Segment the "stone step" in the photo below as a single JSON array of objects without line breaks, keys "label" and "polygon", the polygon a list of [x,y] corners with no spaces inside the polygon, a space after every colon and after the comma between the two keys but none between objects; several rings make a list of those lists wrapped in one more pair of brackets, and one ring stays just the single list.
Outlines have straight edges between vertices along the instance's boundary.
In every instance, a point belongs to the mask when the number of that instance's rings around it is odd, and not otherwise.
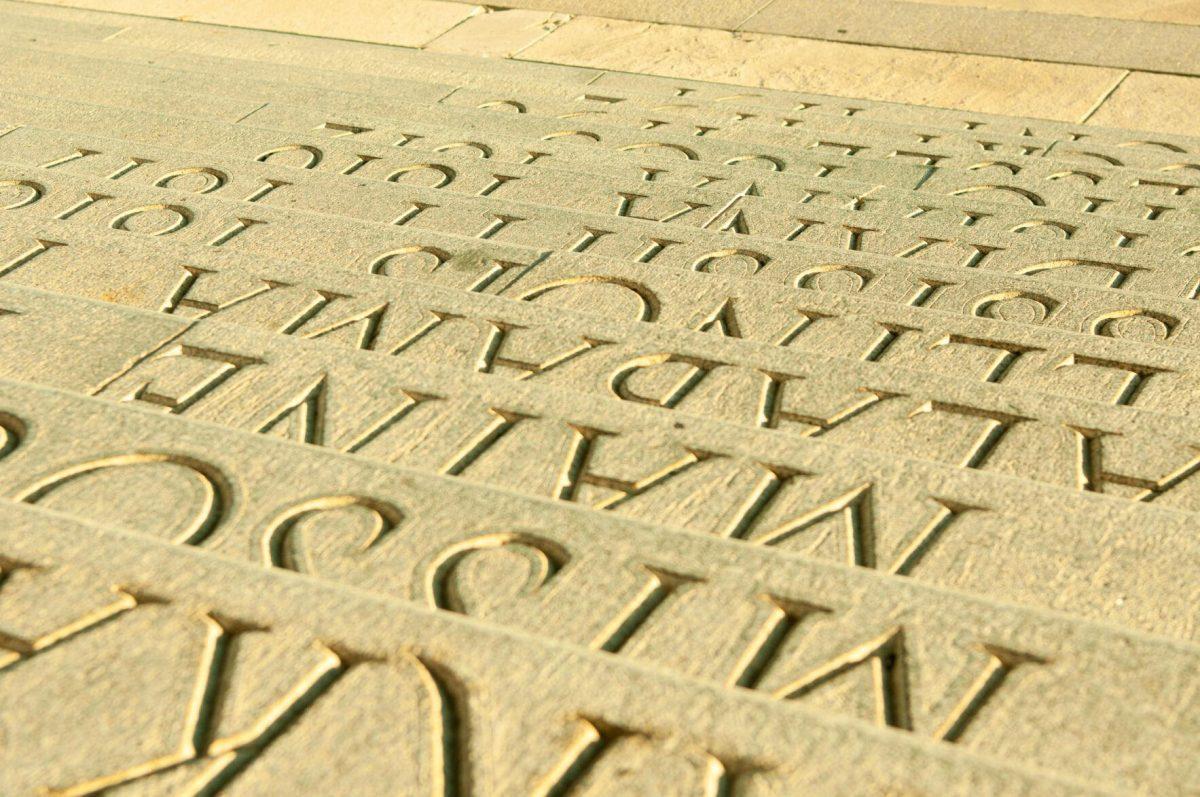
[{"label": "stone step", "polygon": [[[364,277],[356,282],[334,270],[321,281],[303,282],[292,268],[262,275],[244,267],[214,273],[162,257],[154,269],[121,257],[110,266],[72,246],[67,256],[76,273],[65,285],[68,292],[189,317],[204,316],[226,304],[218,320],[437,366],[454,366],[455,373],[483,372],[545,388],[663,408],[682,414],[798,437],[933,461],[1194,511],[1200,504],[1180,487],[1198,468],[1186,412],[1166,414],[1128,406],[1153,381],[1150,398],[1173,408],[1187,408],[1194,381],[1188,362],[1166,379],[1146,365],[1105,356],[1055,351],[1024,359],[1015,378],[1000,386],[968,381],[984,365],[985,379],[999,382],[1023,355],[1026,344],[970,338],[959,341],[960,364],[972,370],[928,373],[891,362],[842,360],[799,349],[743,345],[706,335],[680,335],[673,330],[652,331],[549,311],[535,321],[527,305],[482,300],[477,296],[452,294],[435,304],[417,300],[418,286]],[[1118,407],[1048,395],[1019,386],[1024,379],[1042,380],[1078,360],[1096,383],[1092,391],[1115,394]],[[873,324],[860,332],[858,344],[897,341]],[[913,365],[924,365],[930,356],[918,348]],[[58,271],[48,259],[39,263],[45,270]],[[980,432],[990,430],[990,439],[980,443]]]},{"label": "stone step", "polygon": [[482,74],[548,85],[584,85],[601,88],[607,93],[628,93],[669,102],[685,96],[688,102],[737,102],[740,106],[793,111],[807,107],[808,112],[908,124],[937,124],[944,127],[966,127],[999,135],[1032,135],[1069,139],[1074,133],[1116,146],[1150,140],[1185,153],[1200,153],[1200,136],[1184,136],[1017,117],[744,86],[560,65],[551,63],[484,58],[195,23],[181,25],[176,22],[126,15],[59,9],[9,1],[2,6],[9,13],[28,14],[109,23],[119,19],[127,28],[110,42],[175,52],[180,63],[203,63],[205,69],[216,69],[221,62],[253,61],[263,70],[287,66],[280,74],[297,74],[296,70],[335,72],[353,71],[364,77],[412,76],[413,65],[433,73],[458,72],[467,77]]},{"label": "stone step", "polygon": [[[612,792],[633,788],[662,792],[687,784],[698,792],[749,786],[795,791],[905,788],[998,794],[1016,787],[1028,794],[1114,794],[1092,775],[1085,782],[1029,769],[910,734],[880,730],[795,703],[669,676],[658,667],[498,628],[491,624],[416,607],[393,592],[380,594],[273,570],[7,502],[0,507],[0,540],[7,551],[4,620],[20,629],[12,638],[30,647],[12,655],[1,686],[8,717],[24,729],[0,752],[0,785],[6,792],[80,794],[130,786],[159,792],[221,784],[262,794],[288,791],[377,795],[399,781],[421,793],[556,794],[581,784]],[[1056,650],[1079,647],[1078,669],[1101,663],[1133,702],[1192,650],[1041,617],[1023,631],[1033,642],[1070,629],[1052,642]],[[986,649],[965,654],[976,667],[999,661],[1019,717],[1039,668],[996,658]],[[1120,647],[1132,640],[1137,651],[1105,662],[1104,646]],[[812,755],[841,764],[839,773],[810,765]],[[177,750],[179,732],[198,737],[193,747]],[[1144,659],[1147,668],[1134,675],[1119,670]],[[1102,715],[1121,717],[1124,706],[1109,703]],[[576,617],[594,607],[582,601],[573,607]],[[104,683],[105,700],[97,703],[95,683]]]},{"label": "stone step", "polygon": [[[1166,206],[1197,207],[1192,183],[1170,171],[1125,169],[1104,163],[1084,166],[1042,158],[984,152],[974,143],[939,149],[936,142],[913,149],[887,136],[854,135],[852,142],[813,134],[788,145],[716,140],[708,137],[672,135],[586,120],[582,122],[497,113],[484,109],[459,109],[415,103],[404,104],[403,116],[391,117],[327,112],[316,108],[250,101],[182,91],[175,96],[134,83],[96,86],[85,78],[77,78],[72,88],[63,88],[66,77],[57,76],[44,89],[48,95],[134,108],[175,105],[203,118],[215,117],[302,134],[354,135],[355,141],[390,146],[418,135],[427,139],[421,146],[433,146],[453,130],[453,138],[441,144],[460,144],[465,138],[509,159],[522,160],[545,139],[578,139],[607,149],[637,153],[646,148],[696,161],[731,166],[735,173],[808,167],[839,171],[865,162],[887,174],[900,165],[898,178],[907,182],[913,166],[943,193],[991,184],[992,177],[1000,177],[1004,185],[1037,194],[1045,204],[1076,209],[1089,208],[1097,196],[1105,205],[1129,194],[1143,195],[1150,185],[1150,196],[1172,199]],[[38,80],[24,80],[16,87],[36,90]],[[1143,215],[1146,209],[1138,202],[1136,212]]]},{"label": "stone step", "polygon": [[[753,340],[785,345],[804,318],[796,301],[821,292],[841,293],[850,303],[860,296],[880,302],[991,319],[1001,324],[1029,324],[1185,350],[1197,345],[1194,302],[1141,296],[1105,289],[1093,289],[976,271],[917,264],[858,253],[847,265],[832,266],[828,258],[775,257],[767,264],[776,269],[796,269],[795,279],[769,281],[742,277],[693,271],[688,265],[714,253],[702,248],[677,260],[678,248],[665,249],[670,255],[621,261],[573,253],[551,254],[474,238],[356,223],[317,214],[282,213],[259,206],[248,216],[245,204],[164,189],[149,190],[125,186],[109,208],[92,207],[104,203],[60,173],[40,172],[33,176],[64,191],[27,205],[32,193],[25,192],[23,206],[7,211],[36,227],[34,236],[50,243],[38,243],[21,233],[8,246],[3,271],[14,271],[54,247],[64,222],[83,231],[109,229],[126,213],[155,208],[180,208],[191,220],[184,228],[141,239],[148,243],[174,240],[196,264],[215,253],[233,251],[242,256],[285,257],[323,264],[340,264],[364,273],[414,277],[461,290],[484,291],[627,321],[650,320],[667,326],[700,327],[713,325]],[[800,293],[780,292],[778,284],[798,286]],[[342,244],[356,241],[348,252]]]},{"label": "stone step", "polygon": [[[835,442],[854,420],[817,439],[737,426],[649,406],[443,367],[261,332],[213,319],[193,321],[18,288],[0,292],[4,330],[0,377],[50,386],[238,429],[280,436],[372,461],[455,477],[464,485],[483,485],[590,508],[599,517],[623,517],[725,540],[745,548],[764,547],[912,577],[931,584],[1189,639],[1195,634],[1189,595],[1176,587],[1196,563],[1195,513],[1185,506],[1195,492],[1194,463],[1171,462],[1177,469],[1140,502],[1135,491],[1147,482],[1121,471],[1157,454],[1138,445],[1181,419],[1123,409],[1138,422],[1111,436],[1062,428],[1055,450],[1029,451],[1022,464],[1052,460],[1069,471],[1073,459],[1105,464],[1097,478],[1127,498],[1037,483],[1028,472],[1019,478],[991,470],[1012,461],[1007,439],[1023,437],[1013,415],[1028,408],[1012,395],[1014,413],[997,420],[963,405],[931,405],[882,431],[895,437],[892,451],[874,451]],[[918,432],[933,442],[968,441],[961,466],[896,456],[897,447]],[[963,565],[983,545],[988,566]],[[1047,440],[1061,429],[1028,420]],[[1096,419],[1122,409],[1092,405]],[[65,335],[73,336],[66,356],[55,356]],[[1144,528],[1154,528],[1154,550],[1146,550]],[[1100,441],[1088,447],[1067,438]],[[112,446],[111,434],[96,442]]]},{"label": "stone step", "polygon": [[[256,206],[327,213],[378,223],[484,235],[499,218],[513,219],[490,232],[506,242],[540,249],[585,252],[629,259],[643,253],[652,238],[710,247],[688,264],[693,268],[748,268],[755,277],[769,265],[768,247],[814,253],[826,260],[864,252],[973,270],[1009,273],[1049,280],[1105,286],[1147,295],[1195,296],[1200,261],[1190,254],[1188,229],[1147,222],[1137,226],[1091,226],[1086,233],[1066,222],[1001,211],[984,216],[920,213],[898,202],[877,212],[870,196],[856,202],[858,210],[737,195],[730,200],[710,189],[637,194],[638,182],[596,187],[589,192],[577,182],[546,178],[530,169],[531,178],[481,170],[465,177],[485,187],[463,193],[392,182],[381,174],[373,178],[323,172],[240,159],[35,128],[18,128],[0,138],[0,157],[8,161],[13,181],[6,192],[15,210],[50,189],[42,169],[91,181],[74,188],[99,193],[125,186],[166,187],[254,200]],[[441,164],[418,166],[408,174],[455,180],[459,173]],[[308,150],[292,151],[312,158]]]},{"label": "stone step", "polygon": [[[72,295],[114,297],[117,303],[165,310],[185,318],[206,314],[210,299],[224,294],[232,312],[218,318],[257,329],[284,330],[301,338],[453,368],[456,373],[492,373],[541,388],[576,392],[604,400],[617,399],[772,432],[785,437],[818,437],[832,443],[967,466],[1058,485],[1192,509],[1198,505],[1174,486],[1196,468],[1187,419],[1127,406],[1148,381],[1133,370],[1139,365],[1101,357],[1091,375],[1121,403],[1115,407],[1023,389],[1013,380],[1002,386],[975,383],[960,373],[929,373],[891,363],[842,360],[799,349],[741,345],[709,335],[680,336],[673,330],[644,331],[635,326],[552,312],[538,327],[524,312],[508,312],[502,302],[491,301],[492,310],[470,309],[478,298],[461,294],[450,310],[414,301],[414,287],[363,277],[355,287],[336,270],[323,283],[301,282],[292,270],[282,269],[266,282],[243,269],[215,277],[186,270],[178,261],[161,260],[153,282],[145,276],[120,277],[133,264],[123,259],[108,274],[103,260],[86,259],[73,247],[66,256],[76,272],[67,286]],[[988,378],[1001,379],[1022,352],[967,344],[973,372],[985,357]],[[1187,404],[1189,382],[1153,380],[1170,405]],[[1091,472],[1084,457],[1104,450],[1104,469]],[[1042,369],[1052,371],[1063,366],[1058,353]],[[993,428],[991,442],[979,442],[980,429]],[[282,283],[291,291],[270,294],[269,285]],[[354,299],[335,307],[329,295]],[[878,342],[879,328],[868,330]]]},{"label": "stone step", "polygon": [[[658,208],[658,217],[688,225],[809,243],[813,238],[834,233],[833,245],[843,247],[851,227],[863,230],[854,243],[869,250],[902,253],[921,241],[914,236],[889,244],[888,232],[922,228],[922,237],[965,240],[994,249],[1019,248],[1046,236],[1096,250],[1090,260],[1141,258],[1157,263],[1191,257],[1200,237],[1188,218],[1200,219],[1200,211],[1143,203],[1140,211],[1154,220],[1134,219],[976,200],[985,190],[962,189],[959,196],[941,196],[878,185],[821,178],[791,181],[786,192],[767,190],[778,185],[758,180],[731,181],[710,175],[687,187],[656,178],[648,181],[634,174],[606,175],[564,169],[571,165],[558,158],[521,163],[482,159],[457,150],[433,152],[407,147],[355,147],[353,141],[309,139],[271,146],[269,133],[145,112],[135,114],[142,126],[122,128],[137,142],[94,135],[86,129],[107,114],[101,108],[66,105],[9,112],[7,132],[0,136],[0,158],[46,164],[107,178],[124,168],[121,179],[146,180],[149,175],[186,183],[169,164],[192,169],[208,155],[246,161],[241,170],[271,171],[250,160],[275,166],[305,168],[304,179],[314,179],[308,171],[355,177],[341,185],[370,193],[362,179],[447,189],[454,193],[600,213],[641,216]],[[202,176],[192,179],[200,189],[219,190],[223,187]],[[131,169],[123,158],[154,161],[143,168]],[[180,145],[209,144],[203,154]],[[1095,196],[1088,202],[1099,210],[1106,205]],[[814,227],[796,235],[802,219]],[[57,130],[37,126],[44,122],[58,123]],[[695,204],[696,211],[669,214]]]},{"label": "stone step", "polygon": [[[258,256],[246,260],[227,250],[198,251],[168,239],[66,224],[52,229],[58,243],[4,274],[6,283],[190,318],[213,317],[281,334],[387,353],[402,347],[406,355],[516,379],[556,367],[564,352],[583,350],[582,342],[623,340],[646,349],[648,363],[669,354],[672,359],[722,363],[758,360],[774,373],[791,374],[814,354],[1191,418],[1198,410],[1192,396],[1200,383],[1200,365],[1189,351],[809,291],[798,300],[753,290],[718,292],[729,281],[719,277],[682,272],[671,277],[671,288],[694,299],[697,328],[631,322],[564,310],[545,304],[442,287],[436,280],[366,274],[342,265],[277,260]],[[15,253],[47,237],[45,229],[12,224],[0,236],[0,247]],[[771,341],[760,327],[777,330],[781,339]],[[763,322],[773,313],[791,321]]]},{"label": "stone step", "polygon": [[[1192,691],[1200,669],[1195,593],[1200,457],[1192,428],[1200,385],[1200,139],[420,50],[0,0],[0,473],[0,793],[419,794],[978,794],[1189,793],[1200,786]],[[418,9],[331,9],[330,14],[378,13],[385,27]],[[445,3],[450,22],[473,11]]]},{"label": "stone step", "polygon": [[[469,198],[408,186],[402,188],[412,204],[393,204],[390,211],[403,225],[368,223],[338,216],[314,215],[271,203],[273,191],[257,202],[227,202],[204,195],[139,187],[127,182],[73,177],[69,161],[49,170],[15,165],[7,167],[10,212],[31,220],[84,219],[151,235],[174,235],[203,244],[236,234],[238,251],[281,257],[354,260],[375,253],[363,267],[370,271],[386,267],[381,258],[399,252],[429,232],[476,233],[459,244],[477,247],[493,240],[528,248],[517,260],[528,265],[551,249],[697,271],[720,272],[793,290],[798,287],[853,292],[872,291],[877,298],[900,287],[894,301],[932,306],[935,299],[948,302],[977,285],[1007,253],[978,250],[977,267],[928,264],[918,258],[903,258],[774,241],[675,225],[663,236],[660,225],[645,219],[579,213],[508,204],[489,197]],[[1163,302],[1190,309],[1191,303],[1169,298],[1195,296],[1195,258],[1183,258],[1174,270],[1154,271],[1138,260],[1119,291],[1101,287],[1089,289],[1121,309],[1072,322],[1070,328],[1112,336],[1145,338],[1171,344],[1184,331],[1180,314],[1156,310]],[[1033,324],[1064,315],[1051,289],[1064,279],[1106,277],[1110,286],[1122,267],[1064,247],[1051,250],[1033,248],[1014,252],[1005,268],[1012,272],[1038,272],[1020,279],[1027,288],[1015,295],[985,293],[964,311],[999,318],[1006,315],[989,302],[1004,301]],[[476,280],[487,279],[489,291],[509,290],[515,272],[502,279],[491,265],[484,264],[458,286],[484,289]],[[277,202],[298,194],[301,181],[340,180],[294,169],[281,173],[294,183],[281,189]],[[329,206],[335,195],[318,191],[312,200]],[[272,184],[250,181],[242,187],[260,192]],[[541,261],[534,270],[539,275],[550,271],[551,261]],[[932,245],[919,254],[946,252]]]},{"label": "stone step", "polygon": [[67,39],[62,42],[36,41],[32,47],[6,47],[4,53],[7,69],[4,79],[10,89],[36,83],[46,95],[87,97],[70,78],[112,69],[143,89],[158,87],[161,91],[147,100],[171,108],[171,94],[182,89],[244,99],[249,109],[274,101],[319,108],[332,114],[361,113],[397,117],[409,116],[411,103],[565,119],[590,120],[665,134],[757,142],[770,146],[792,141],[807,145],[816,137],[856,146],[859,134],[887,143],[887,149],[930,153],[931,159],[943,150],[975,152],[983,159],[1023,155],[1046,157],[1063,164],[1104,165],[1175,171],[1189,167],[1188,156],[1156,146],[1124,147],[1073,139],[986,135],[964,130],[931,126],[897,125],[829,115],[781,115],[775,112],[741,111],[729,104],[665,103],[660,99],[589,94],[577,87],[531,86],[529,81],[504,81],[482,72],[464,87],[458,72],[446,75],[447,83],[399,79],[365,92],[361,75],[321,72],[309,79],[320,84],[296,82],[298,76],[288,69],[285,81],[262,81],[258,64],[247,63],[215,73],[207,63],[186,70],[162,68],[160,62],[169,52]]}]

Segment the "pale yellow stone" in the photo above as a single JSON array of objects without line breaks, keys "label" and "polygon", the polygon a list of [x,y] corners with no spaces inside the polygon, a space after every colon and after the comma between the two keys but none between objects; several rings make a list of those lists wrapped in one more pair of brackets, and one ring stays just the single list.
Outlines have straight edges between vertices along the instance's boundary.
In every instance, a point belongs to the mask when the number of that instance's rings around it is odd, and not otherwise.
[{"label": "pale yellow stone", "polygon": [[518,10],[498,10],[474,16],[431,41],[425,48],[432,51],[488,57],[510,57],[540,40],[570,19],[569,15],[549,12]]},{"label": "pale yellow stone", "polygon": [[244,0],[234,3],[216,0],[46,0],[53,5],[177,19],[182,20],[394,45],[419,47],[480,11],[480,7],[441,0],[407,0],[399,4],[385,0],[355,0],[353,4],[332,6],[319,3],[293,2],[286,0]]},{"label": "pale yellow stone", "polygon": [[520,54],[523,59],[791,90],[797,90],[1007,114],[1017,114],[1076,121],[1087,112],[1122,74],[1116,69],[1020,61],[1012,59],[883,48],[780,36],[734,33],[677,26],[577,17]]},{"label": "pale yellow stone", "polygon": [[1200,3],[1196,0],[1177,0],[1171,3],[1160,0],[910,0],[914,2],[941,5],[977,7],[993,9],[1045,13],[1067,14],[1090,17],[1163,22],[1191,25],[1200,25]]},{"label": "pale yellow stone", "polygon": [[1089,124],[1117,127],[1129,127],[1192,135],[1200,134],[1200,78],[1169,75],[1134,73],[1128,76],[1112,94],[1086,122]]}]

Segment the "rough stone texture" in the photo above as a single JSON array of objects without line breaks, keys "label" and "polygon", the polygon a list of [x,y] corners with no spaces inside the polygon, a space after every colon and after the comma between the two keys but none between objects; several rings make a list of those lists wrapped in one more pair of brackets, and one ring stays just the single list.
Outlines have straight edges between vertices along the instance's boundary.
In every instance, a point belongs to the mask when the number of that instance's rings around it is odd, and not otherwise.
[{"label": "rough stone texture", "polygon": [[[398,601],[254,568],[199,553],[16,508],[5,508],[1,541],[17,557],[6,563],[6,610],[16,612],[33,647],[8,665],[3,685],[9,719],[26,730],[5,747],[4,788],[26,794],[50,787],[68,795],[120,784],[154,791],[211,786],[259,794],[287,790],[388,794],[398,781],[420,793],[469,788],[496,794],[555,794],[581,789],[601,793],[659,793],[686,784],[700,794],[736,787],[767,793],[928,790],[991,795],[1113,793],[1102,786],[1030,772],[897,732],[880,730],[734,690],[664,677],[662,671],[402,604]],[[60,700],[91,702],[93,681],[103,680],[107,699],[83,717],[45,710],[46,690]],[[1147,653],[1146,664],[1177,661],[1188,653],[1161,648]],[[46,761],[37,740],[62,740],[62,753]]]},{"label": "rough stone texture", "polygon": [[476,56],[505,58],[513,56],[545,37],[571,18],[567,14],[532,11],[498,9],[485,14],[478,14],[440,35],[425,45],[426,51],[456,53]]},{"label": "rough stone texture", "polygon": [[[88,0],[92,8],[0,0],[0,703],[0,793],[15,794],[630,795],[1189,794],[1200,788],[1200,627],[1197,623],[1200,341],[1200,137],[1163,97],[1187,95],[1185,78],[1048,61],[1191,71],[1193,28],[1036,7],[894,2],[860,7],[820,3],[577,4],[510,11],[460,3],[187,5]],[[694,80],[706,76],[804,88],[798,91]],[[577,13],[649,18],[681,25],[600,21]],[[956,49],[1027,55],[1030,62],[948,52]],[[766,35],[713,30],[759,24]]]},{"label": "rough stone texture", "polygon": [[[589,396],[532,381],[512,383],[394,356],[358,355],[292,338],[260,336],[215,320],[192,323],[12,289],[4,293],[6,341],[1,376],[41,383],[49,371],[57,386],[120,402],[336,449],[363,459],[402,465],[539,498],[553,498],[627,518],[914,577],[929,583],[1122,623],[1138,629],[1190,639],[1195,635],[1190,598],[1175,587],[1195,559],[1192,537],[1195,459],[1138,463],[1138,441],[1153,441],[1153,416],[1134,440],[1107,434],[1082,457],[1078,441],[1099,424],[1068,426],[1026,422],[964,402],[894,400],[916,406],[916,412],[883,419],[847,406],[845,393],[805,395],[825,418],[805,418],[783,399],[777,430],[735,426],[697,414]],[[77,374],[53,368],[40,341],[73,313],[90,313],[100,323],[154,335],[174,325],[176,333],[156,347],[107,345]],[[1068,478],[1079,469],[1109,496],[1002,475],[1021,456],[1030,468],[1056,465]],[[924,461],[856,446],[855,432],[873,431],[854,418],[865,418],[878,434],[897,442],[924,437]],[[1159,486],[1130,467],[1175,468]],[[755,374],[745,366],[717,375],[735,389],[738,376]],[[1148,550],[1140,522],[1156,528],[1156,546]],[[1122,489],[1147,484],[1155,506],[1147,510],[1141,490]],[[1089,461],[1106,463],[1105,471],[1088,472]],[[829,430],[804,435],[806,424]],[[929,461],[936,453],[948,458],[946,465]]]},{"label": "rough stone texture", "polygon": [[1090,121],[1100,124],[1117,126],[1138,124],[1148,118],[1155,118],[1157,130],[1195,135],[1199,127],[1194,109],[1200,100],[1200,78],[1169,75],[1134,74],[1125,79],[1108,101],[1102,104]]},{"label": "rough stone texture", "polygon": [[[998,253],[994,263],[1009,263],[993,272],[989,260],[996,252],[971,246],[923,247],[916,254],[949,254],[943,262],[739,236],[731,246],[729,231],[656,224],[650,218],[573,213],[547,208],[457,197],[448,203],[437,190],[412,188],[381,217],[376,224],[345,217],[303,215],[261,202],[230,202],[183,192],[74,179],[67,172],[11,166],[9,195],[12,216],[31,220],[70,221],[234,248],[242,254],[274,255],[316,261],[349,260],[370,273],[400,273],[419,252],[438,262],[450,259],[450,252],[475,262],[446,276],[458,286],[493,292],[541,294],[554,278],[577,282],[589,271],[651,265],[654,272],[670,269],[726,274],[746,282],[771,283],[789,290],[826,290],[1025,323],[1054,325],[1093,334],[1177,346],[1195,346],[1198,329],[1187,320],[1195,313],[1195,258],[1183,256],[1175,268],[1154,271],[1155,257],[1134,268],[1093,259],[1067,248],[1028,248]],[[628,284],[631,295],[605,309],[643,320],[665,316],[661,299],[637,300],[638,289]],[[254,180],[243,188],[257,194],[270,184]],[[1148,291],[1107,290],[1136,282]],[[17,259],[33,244],[13,244]],[[907,249],[923,244],[919,234],[904,244]],[[448,233],[449,250],[436,236]],[[1074,302],[1076,296],[1096,297],[1090,301]],[[506,263],[529,265],[533,268],[511,268]],[[846,234],[834,228],[834,241]],[[564,250],[545,256],[548,247]],[[662,273],[653,281],[671,281]]]},{"label": "rough stone texture", "polygon": [[[687,349],[708,360],[722,361],[721,351],[738,351],[741,357],[775,358],[784,372],[808,352],[941,374],[949,378],[1000,384],[1121,406],[1133,406],[1191,419],[1199,411],[1192,399],[1200,366],[1189,353],[1106,336],[1086,335],[812,291],[792,306],[780,302],[777,291],[708,275],[679,272],[655,284],[662,304],[669,306],[690,296],[695,320],[721,336],[675,326],[646,325],[590,312],[586,316],[542,302],[513,302],[480,293],[462,293],[418,272],[397,271],[385,281],[335,265],[256,258],[249,263],[231,253],[199,253],[166,239],[148,240],[93,228],[57,229],[59,244],[3,275],[6,283],[190,317],[217,317],[271,331],[373,350],[386,350],[379,337],[394,338],[410,355],[522,380],[538,369],[558,367],[557,357],[508,358],[510,365],[496,364],[492,342],[503,328],[554,331],[579,341],[553,353],[582,351],[584,338],[608,342],[624,339],[642,344],[657,355]],[[392,314],[411,319],[395,328],[389,322],[365,342],[361,323],[357,334],[332,335],[339,325]],[[331,297],[317,314],[297,328],[295,318],[321,296]],[[36,229],[18,228],[5,242],[16,248],[35,239]],[[87,268],[87,280],[76,279],[64,265],[69,262]],[[615,272],[631,279],[645,278],[648,267]],[[448,337],[432,348],[414,343],[444,334]],[[783,342],[771,340],[769,332],[779,333]]]},{"label": "rough stone texture", "polygon": [[[746,85],[847,95],[877,100],[962,108],[987,113],[1012,113],[1077,122],[1115,82],[1122,72],[1111,68],[1026,62],[1012,59],[886,48],[757,33],[731,33],[723,31],[592,18],[576,18],[552,35],[520,53],[521,58]],[[932,73],[940,76],[936,83],[919,78]]]}]

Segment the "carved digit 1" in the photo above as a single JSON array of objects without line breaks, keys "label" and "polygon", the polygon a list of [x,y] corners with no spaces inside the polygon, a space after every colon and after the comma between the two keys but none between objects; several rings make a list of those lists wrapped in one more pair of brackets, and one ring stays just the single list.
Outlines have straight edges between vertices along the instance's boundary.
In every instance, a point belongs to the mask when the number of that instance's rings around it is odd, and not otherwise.
[{"label": "carved digit 1", "polygon": [[808,616],[818,613],[827,613],[832,610],[804,601],[796,601],[767,594],[757,596],[770,607],[768,616],[726,680],[726,686],[754,689],[781,646],[794,629]]}]

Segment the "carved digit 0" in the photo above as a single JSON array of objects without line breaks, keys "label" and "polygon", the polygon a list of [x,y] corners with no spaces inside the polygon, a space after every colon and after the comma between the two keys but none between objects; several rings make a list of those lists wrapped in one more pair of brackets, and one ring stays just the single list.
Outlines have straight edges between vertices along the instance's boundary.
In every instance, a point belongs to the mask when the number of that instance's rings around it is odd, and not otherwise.
[{"label": "carved digit 0", "polygon": [[970,312],[975,316],[1000,320],[1032,324],[1040,324],[1046,321],[1058,306],[1058,302],[1047,297],[1021,291],[1005,291],[984,296],[977,300]]},{"label": "carved digit 0", "polygon": [[[368,272],[372,274],[394,276],[404,276],[392,272],[393,261],[403,265],[407,265],[414,262],[418,264],[415,270],[426,273],[430,273],[436,270],[451,258],[450,253],[437,247],[418,245],[409,245],[386,253],[375,258],[368,266]],[[429,259],[433,259],[431,265],[423,265]]]},{"label": "carved digit 0", "polygon": [[159,187],[188,191],[199,194],[203,194],[218,190],[228,182],[228,177],[224,172],[208,167],[190,167],[169,172],[155,181],[154,186]]},{"label": "carved digit 0", "polygon": [[[193,217],[192,212],[183,206],[171,204],[152,204],[139,207],[120,213],[111,220],[110,225],[112,229],[142,233],[153,236],[166,235],[177,231],[188,225]],[[165,216],[157,226],[152,222],[144,226],[136,223],[131,228],[130,223],[148,214],[152,214],[149,219],[142,219],[147,222],[159,215]]]},{"label": "carved digit 0", "polygon": [[858,293],[865,289],[874,275],[869,270],[860,267],[831,264],[814,266],[796,277],[796,288],[839,293]]},{"label": "carved digit 0", "polygon": [[300,163],[291,165],[296,165],[300,168],[311,169],[315,168],[323,159],[323,152],[316,147],[310,145],[294,144],[289,144],[266,151],[254,159],[259,162],[267,162],[275,156],[292,152],[302,153]]},{"label": "carved digit 0", "polygon": [[1180,323],[1178,319],[1162,313],[1141,309],[1132,308],[1101,314],[1088,322],[1088,331],[1095,335],[1141,342],[1163,342],[1169,340]]},{"label": "carved digit 0", "polygon": [[746,276],[752,276],[758,273],[761,269],[770,259],[767,255],[749,249],[733,248],[727,248],[704,254],[695,260],[691,265],[692,270],[707,273],[722,273],[726,271],[722,266],[728,261],[735,265],[734,272],[741,271],[737,266],[743,266],[747,272]]},{"label": "carved digit 0", "polygon": [[421,163],[404,167],[387,176],[386,180],[391,182],[400,183],[405,176],[412,173],[423,171],[432,171],[438,176],[434,178],[434,182],[426,187],[433,188],[442,188],[453,182],[456,177],[455,170],[447,166],[433,163]]}]

